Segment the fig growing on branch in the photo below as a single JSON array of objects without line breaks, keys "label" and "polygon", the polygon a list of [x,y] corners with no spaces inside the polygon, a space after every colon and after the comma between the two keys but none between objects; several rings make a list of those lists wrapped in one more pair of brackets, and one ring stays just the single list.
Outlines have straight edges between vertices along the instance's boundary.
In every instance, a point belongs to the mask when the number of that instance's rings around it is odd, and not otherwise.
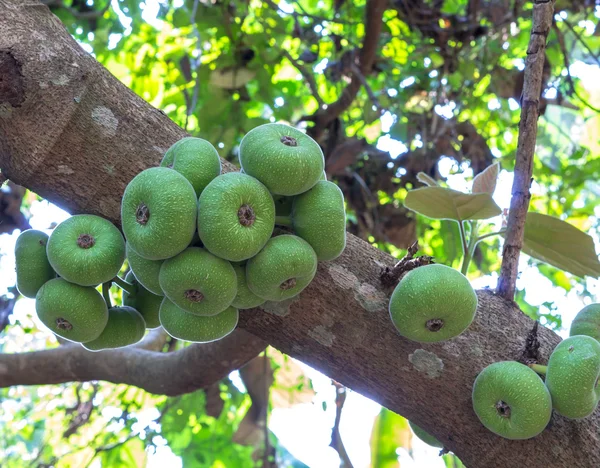
[{"label": "fig growing on branch", "polygon": [[83,346],[90,351],[98,351],[123,347],[137,343],[143,338],[146,326],[146,324],[141,314],[134,308],[126,306],[120,307],[113,307],[108,310],[108,320],[107,324],[99,337],[94,340],[84,343]]},{"label": "fig growing on branch", "polygon": [[554,409],[563,416],[573,419],[583,418],[590,415],[596,408],[600,399],[600,343],[592,337],[581,335],[577,335],[568,338],[557,345],[549,358],[546,374],[546,385],[550,392]]},{"label": "fig growing on branch", "polygon": [[239,155],[241,165],[245,173],[260,180],[273,194],[290,196],[302,193],[313,187],[322,176],[324,168],[324,157],[320,146],[310,137],[294,127],[276,123],[269,123],[254,128],[245,135],[240,144]]},{"label": "fig growing on branch", "polygon": [[123,291],[123,305],[135,308],[142,316],[146,324],[146,328],[152,329],[160,326],[159,315],[160,306],[162,302],[163,296],[156,295],[144,288],[143,285],[138,282],[132,271],[129,271],[124,280],[131,284],[136,291],[132,294],[126,291]]},{"label": "fig growing on branch", "polygon": [[56,277],[56,275],[48,260],[46,247],[48,240],[48,235],[40,231],[31,229],[22,232],[19,236],[16,242],[15,249],[16,273],[17,277],[17,288],[20,294],[29,298],[35,298],[37,293],[44,283]]},{"label": "fig growing on branch", "polygon": [[539,376],[531,369],[523,364],[513,361],[504,361],[494,363],[485,368],[477,377],[473,386],[472,397],[474,411],[481,422],[485,427],[496,434],[508,439],[529,439],[541,433],[549,423],[552,411],[552,401],[550,393]]},{"label": "fig growing on branch", "polygon": [[258,296],[271,301],[281,301],[296,296],[310,283],[316,274],[317,264],[317,257],[311,246],[301,238],[293,235],[280,235],[270,239],[260,253],[248,261],[246,268],[247,284],[251,291]]},{"label": "fig growing on branch", "polygon": [[595,304],[591,304],[583,308],[576,316],[571,325],[570,332],[570,336],[579,335],[585,335],[594,338],[598,341],[600,341],[600,304],[596,303]]},{"label": "fig growing on branch", "polygon": [[419,267],[407,273],[396,287],[391,297],[389,305],[389,312],[393,323],[400,334],[406,338],[419,342],[436,342],[450,339],[457,336],[467,329],[474,319],[478,303],[476,294],[468,280],[463,274],[445,265],[435,264]]},{"label": "fig growing on branch", "polygon": [[252,257],[258,253],[266,243],[272,234],[275,220],[275,208],[272,196],[264,185],[254,178],[244,174],[236,173],[228,173],[220,176],[213,180],[205,189],[199,198],[198,207],[198,233],[206,249],[213,254],[230,261],[241,261]]},{"label": "fig growing on branch", "polygon": [[162,167],[154,167],[143,171],[131,180],[124,192],[121,208],[121,219],[123,231],[130,247],[141,256],[149,260],[160,260],[172,257],[184,250],[191,243],[196,227],[197,205],[196,194],[193,187],[187,179],[177,171]]},{"label": "fig growing on branch", "polygon": [[227,261],[212,254],[203,248],[191,247],[174,257],[165,261],[161,268],[159,278],[161,287],[167,297],[179,307],[187,312],[198,315],[207,316],[215,315],[221,312],[231,305],[237,293],[237,280],[235,272],[231,264]]},{"label": "fig growing on branch", "polygon": [[216,177],[220,174],[221,170],[220,158],[218,153],[211,143],[200,138],[186,137],[173,144],[166,152],[161,162],[161,166],[171,168],[180,173],[192,184],[197,196],[199,196],[205,187]]},{"label": "fig growing on branch", "polygon": [[318,261],[326,261],[335,259],[343,252],[346,242],[346,221],[343,192],[334,183],[326,181],[319,181],[313,188],[295,197],[293,202],[292,217],[292,225],[295,233],[309,243],[317,255]]},{"label": "fig growing on branch", "polygon": [[168,334],[175,338],[187,341],[194,342],[207,343],[221,339],[228,335],[234,330],[237,325],[239,315],[238,310],[233,307],[229,307],[218,314],[211,316],[200,316],[189,313],[178,307],[166,297],[163,300],[160,311],[160,320],[163,327]]},{"label": "fig growing on branch", "polygon": [[108,319],[108,311],[106,303],[101,294],[92,287],[85,287],[71,283],[60,277],[47,282],[41,287],[36,296],[36,310],[39,320],[54,333],[59,336],[70,341],[84,343],[98,338],[106,326]]},{"label": "fig growing on branch", "polygon": [[117,275],[125,258],[125,242],[120,232],[112,223],[105,219],[94,215],[75,215],[59,224],[51,234],[47,247],[48,260],[59,275],[68,281],[83,286],[95,286],[108,281]]}]

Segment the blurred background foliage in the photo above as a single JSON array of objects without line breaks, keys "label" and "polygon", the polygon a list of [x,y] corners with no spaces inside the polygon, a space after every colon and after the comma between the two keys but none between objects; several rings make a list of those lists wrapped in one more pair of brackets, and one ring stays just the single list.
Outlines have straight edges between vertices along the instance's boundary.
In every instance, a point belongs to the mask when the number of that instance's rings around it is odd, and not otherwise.
[{"label": "blurred background foliage", "polygon": [[[421,171],[451,187],[464,191],[473,177],[498,160],[503,168],[495,200],[507,209],[517,139],[524,64],[531,25],[532,3],[519,0],[389,0],[380,36],[373,37],[373,26],[365,19],[366,1],[328,0],[43,0],[82,46],[133,91],[158,108],[193,135],[210,140],[223,157],[237,164],[237,147],[245,132],[265,122],[282,121],[306,129],[323,147],[328,177],[341,187],[347,200],[348,230],[397,257],[416,240],[437,262],[459,267],[461,246],[456,223],[426,219],[405,209],[402,204],[408,190],[422,185],[415,176]],[[101,382],[0,390],[0,456],[2,467],[144,466],[168,451],[187,467],[305,466],[264,425],[271,410],[316,402],[312,374],[304,367],[269,348],[268,358],[258,357],[240,372],[207,390],[177,397],[153,396],[135,388]],[[593,0],[557,0],[555,21],[548,39],[531,210],[561,218],[590,234],[598,244],[598,198],[600,194],[600,9]],[[558,331],[565,324],[556,297],[576,297],[582,304],[594,298],[598,282],[575,277],[525,256],[517,300],[525,312]],[[418,447],[404,418],[382,408],[370,431],[369,458],[373,467],[396,467]],[[19,299],[14,286],[8,285],[0,300],[0,348],[5,353],[58,345],[27,318],[10,316]],[[0,235],[29,228],[30,209],[40,199],[10,182],[0,191]],[[479,245],[469,274],[475,285],[493,287],[500,264],[501,238],[493,237]],[[331,415],[331,446],[345,467],[353,464],[340,439],[340,419],[347,391],[331,381],[327,384],[335,391],[322,401],[323,411]],[[369,71],[356,66],[362,43],[376,41]],[[453,455],[443,455],[445,466],[462,466]],[[497,218],[483,232],[493,232],[503,225]]]}]

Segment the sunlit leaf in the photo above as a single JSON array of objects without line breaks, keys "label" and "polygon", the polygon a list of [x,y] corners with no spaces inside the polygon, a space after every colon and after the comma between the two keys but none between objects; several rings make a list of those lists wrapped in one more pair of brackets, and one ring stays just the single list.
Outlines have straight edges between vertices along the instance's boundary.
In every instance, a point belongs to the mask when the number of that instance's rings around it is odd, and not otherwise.
[{"label": "sunlit leaf", "polygon": [[523,252],[535,258],[580,277],[589,276],[596,278],[600,277],[600,265],[592,237],[576,228],[570,224],[557,218],[542,214],[530,212],[526,217]]},{"label": "sunlit leaf", "polygon": [[234,68],[230,69],[216,70],[211,73],[210,80],[211,84],[220,88],[229,89],[239,89],[255,77],[255,72],[244,68]]},{"label": "sunlit leaf", "polygon": [[500,167],[500,163],[495,163],[488,167],[482,172],[477,175],[473,180],[472,193],[488,193],[493,194],[495,190]]},{"label": "sunlit leaf", "polygon": [[428,186],[434,187],[438,185],[437,181],[425,173],[420,171],[417,175],[417,180]]},{"label": "sunlit leaf", "polygon": [[376,468],[400,468],[396,450],[400,447],[410,450],[411,446],[412,434],[407,420],[401,416],[394,413],[383,407],[374,421],[370,439],[371,455],[371,467]]},{"label": "sunlit leaf", "polygon": [[500,214],[501,210],[495,202],[489,193],[467,194],[451,189],[439,187],[425,187],[409,191],[404,201],[404,205],[408,208],[430,218],[439,219],[452,219],[458,221],[484,219],[492,218]]}]

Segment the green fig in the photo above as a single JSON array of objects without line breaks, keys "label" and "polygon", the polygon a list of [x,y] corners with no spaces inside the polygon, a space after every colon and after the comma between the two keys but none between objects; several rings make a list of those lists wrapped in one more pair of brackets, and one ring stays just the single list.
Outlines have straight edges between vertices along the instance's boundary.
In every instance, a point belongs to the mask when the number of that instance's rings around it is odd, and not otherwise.
[{"label": "green fig", "polygon": [[254,308],[259,306],[265,302],[266,300],[256,295],[248,288],[246,278],[246,269],[245,265],[232,265],[236,273],[237,281],[237,294],[232,304],[233,307],[240,310]]},{"label": "green fig", "polygon": [[196,228],[197,202],[196,194],[190,182],[177,171],[163,167],[154,167],[143,171],[131,180],[124,192],[121,208],[122,228],[130,247],[142,257],[151,260],[161,260],[173,257],[189,246]]},{"label": "green fig", "polygon": [[273,194],[291,196],[305,192],[315,185],[323,175],[324,165],[324,157],[320,146],[313,139],[296,128],[286,125],[274,123],[269,123],[257,127],[248,132],[241,141],[239,151],[240,163],[246,174],[256,178],[264,184]]},{"label": "green fig", "polygon": [[204,249],[196,247],[190,247],[175,257],[167,260],[162,265],[159,276],[160,285],[166,296],[179,307],[188,312],[198,315],[207,316],[216,315],[230,306],[237,293],[237,280],[235,271],[229,262],[212,254]]},{"label": "green fig", "polygon": [[108,310],[108,320],[107,324],[99,337],[91,341],[81,344],[87,349],[91,351],[97,351],[125,347],[137,343],[143,338],[146,326],[143,317],[136,309],[126,306],[121,307],[113,307]]},{"label": "green fig", "polygon": [[436,342],[450,339],[457,336],[467,329],[475,317],[478,302],[476,294],[466,277],[456,270],[440,264],[433,264],[420,267],[408,272],[396,287],[391,297],[389,305],[389,312],[393,323],[400,334],[406,338],[419,342]]},{"label": "green fig", "polygon": [[273,198],[275,206],[275,211],[276,217],[287,217],[291,216],[292,209],[294,197],[290,197],[279,195],[273,195]]},{"label": "green fig", "polygon": [[528,439],[536,436],[542,432],[549,423],[552,412],[552,400],[548,390],[539,376],[528,367],[520,363],[512,361],[503,361],[494,363],[485,368],[477,377],[473,387],[472,398],[474,411],[481,422],[485,427],[496,434],[508,439]]},{"label": "green fig", "polygon": [[308,242],[315,251],[319,261],[326,261],[335,259],[343,252],[346,242],[346,220],[343,194],[336,184],[326,181],[319,181],[314,187],[294,198],[292,214],[292,225],[295,233]]},{"label": "green fig", "polygon": [[172,337],[186,341],[192,342],[207,343],[221,339],[230,334],[236,328],[238,321],[238,310],[232,307],[228,308],[216,315],[210,316],[200,316],[189,313],[178,307],[166,297],[165,297],[161,306],[160,313],[160,318],[161,324],[166,332]]},{"label": "green fig", "polygon": [[148,329],[156,328],[160,326],[159,315],[160,306],[162,302],[163,296],[156,295],[144,288],[142,284],[138,282],[132,271],[129,271],[124,280],[131,284],[135,290],[135,294],[131,294],[126,291],[123,291],[123,303],[125,306],[129,306],[137,310],[142,316]]},{"label": "green fig", "polygon": [[583,308],[576,316],[571,325],[570,332],[570,336],[579,335],[583,335],[590,336],[600,342],[600,304],[596,303],[595,304],[591,304]]},{"label": "green fig", "polygon": [[546,385],[550,392],[554,409],[560,414],[568,418],[577,419],[589,416],[596,408],[600,399],[600,343],[594,338],[583,335],[577,335],[568,338],[557,345],[550,357],[547,368],[546,377]]},{"label": "green fig", "polygon": [[217,151],[210,142],[200,138],[186,137],[173,144],[166,152],[160,166],[171,168],[182,174],[189,180],[198,196],[211,181],[221,173],[221,164],[219,155]]},{"label": "green fig", "polygon": [[54,271],[48,260],[46,248],[48,240],[48,235],[40,231],[29,229],[21,233],[16,241],[15,250],[16,269],[17,279],[17,288],[20,294],[29,298],[35,298],[37,293],[43,284],[57,276]]},{"label": "green fig", "polygon": [[270,301],[281,301],[295,296],[308,286],[316,274],[317,264],[317,257],[311,246],[301,238],[293,235],[281,235],[270,239],[262,250],[254,257],[249,260],[246,267],[246,279],[249,289],[256,295]]},{"label": "green fig", "polygon": [[436,438],[409,420],[409,425],[414,433],[420,440],[433,447],[439,448],[443,448],[443,444]]},{"label": "green fig", "polygon": [[257,180],[250,176],[238,173],[228,173],[215,178],[204,190],[199,199],[198,206],[198,233],[206,249],[216,256],[232,261],[242,261],[254,256],[261,250],[271,236],[274,228],[275,209],[273,199],[266,187]]},{"label": "green fig", "polygon": [[92,287],[85,287],[68,282],[62,278],[56,278],[47,282],[41,287],[36,296],[36,310],[39,320],[54,333],[63,338],[70,341],[82,343],[91,341],[99,337],[108,322],[108,312],[106,302],[100,293]]},{"label": "green fig", "polygon": [[51,234],[47,246],[48,260],[56,272],[63,278],[70,282],[83,286],[96,286],[112,279],[117,275],[125,259],[125,242],[119,230],[109,221],[98,216],[90,215],[75,215],[59,224]]},{"label": "green fig", "polygon": [[146,289],[155,295],[164,296],[164,294],[160,287],[159,280],[159,276],[160,268],[164,260],[148,260],[138,254],[130,247],[129,243],[126,243],[126,255],[132,272],[139,283]]}]

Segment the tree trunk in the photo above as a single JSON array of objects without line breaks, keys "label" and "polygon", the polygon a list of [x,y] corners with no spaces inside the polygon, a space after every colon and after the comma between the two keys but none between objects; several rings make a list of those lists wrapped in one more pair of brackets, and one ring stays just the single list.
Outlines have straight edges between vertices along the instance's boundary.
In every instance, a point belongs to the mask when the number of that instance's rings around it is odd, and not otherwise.
[{"label": "tree trunk", "polygon": [[[349,234],[347,249],[338,260],[321,263],[314,281],[297,299],[241,313],[239,325],[286,353],[308,363],[343,384],[421,425],[457,454],[469,468],[486,467],[600,467],[599,412],[584,420],[571,421],[554,414],[550,425],[539,437],[526,441],[507,441],[487,431],[476,418],[471,406],[471,386],[478,372],[494,361],[519,359],[533,323],[513,304],[487,291],[480,291],[477,318],[467,332],[452,340],[437,344],[419,344],[399,337],[387,315],[388,293],[380,283],[381,267],[393,265],[393,258]],[[165,116],[128,90],[77,45],[58,20],[36,1],[0,0],[0,168],[7,177],[73,212],[95,213],[119,223],[119,205],[125,185],[140,170],[157,164],[165,150],[185,133]],[[560,338],[547,328],[539,327],[540,360],[544,363]],[[224,163],[225,170],[232,170],[231,165]]]}]

